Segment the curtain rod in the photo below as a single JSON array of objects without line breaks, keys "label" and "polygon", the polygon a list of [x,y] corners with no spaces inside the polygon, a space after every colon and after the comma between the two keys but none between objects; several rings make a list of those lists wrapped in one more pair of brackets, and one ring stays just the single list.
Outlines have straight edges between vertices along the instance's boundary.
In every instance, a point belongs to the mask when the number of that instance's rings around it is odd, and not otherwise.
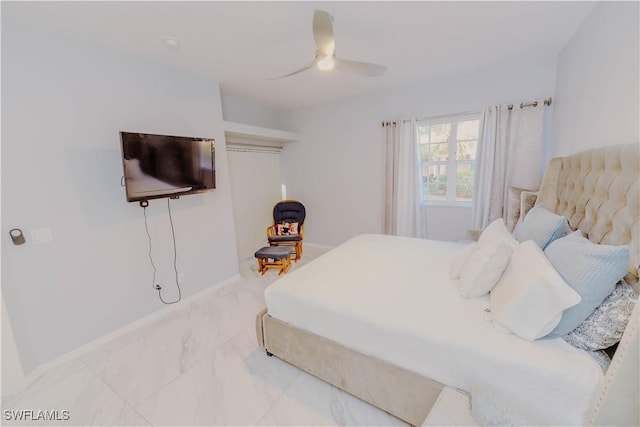
[{"label": "curtain rod", "polygon": [[[482,112],[475,109],[475,111],[469,111],[460,113],[448,114],[436,116],[421,117],[416,119],[418,121],[430,119],[435,119],[449,117],[463,116],[473,114],[477,114]],[[529,106],[538,107],[538,101],[532,101],[534,102],[520,103],[520,108],[531,107]],[[397,125],[396,121],[382,121],[382,127]],[[544,100],[544,105],[549,106],[552,104],[552,99],[553,98],[549,97]],[[509,104],[507,109],[511,110],[513,108],[513,104]],[[404,123],[411,120],[402,120]]]},{"label": "curtain rod", "polygon": [[[531,106],[536,107],[538,106],[538,101],[534,101],[532,102],[524,103],[520,103],[520,108],[529,107]],[[544,105],[549,106],[552,104],[552,98],[550,97],[544,100]],[[507,107],[511,110],[513,108],[513,104],[511,104]]]},{"label": "curtain rod", "polygon": [[[483,110],[474,110],[472,111],[468,111],[459,113],[455,113],[445,114],[434,116],[430,116],[416,117],[416,121],[432,120],[433,119],[461,117],[477,114],[481,114]],[[383,127],[394,125],[398,123],[395,121],[386,121],[381,123]],[[401,121],[404,123],[411,121],[411,119],[405,119]]]}]

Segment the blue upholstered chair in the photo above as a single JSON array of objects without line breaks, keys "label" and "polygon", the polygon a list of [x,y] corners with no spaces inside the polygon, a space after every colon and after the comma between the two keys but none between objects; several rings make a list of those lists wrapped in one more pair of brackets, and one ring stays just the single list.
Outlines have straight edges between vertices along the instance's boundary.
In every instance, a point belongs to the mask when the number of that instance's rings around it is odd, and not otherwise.
[{"label": "blue upholstered chair", "polygon": [[[303,251],[303,241],[304,223],[306,215],[306,211],[304,205],[298,201],[292,200],[284,200],[277,203],[273,209],[273,215],[274,223],[267,228],[267,237],[270,246],[290,246],[293,250],[292,254],[294,255],[293,259],[296,261],[300,259]],[[297,222],[297,231],[294,227]]]}]

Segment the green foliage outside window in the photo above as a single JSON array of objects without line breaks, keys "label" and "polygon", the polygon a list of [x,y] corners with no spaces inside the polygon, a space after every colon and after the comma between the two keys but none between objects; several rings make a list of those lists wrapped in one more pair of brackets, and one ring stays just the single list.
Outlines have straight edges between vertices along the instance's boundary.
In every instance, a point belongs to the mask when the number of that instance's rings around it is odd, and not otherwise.
[{"label": "green foliage outside window", "polygon": [[[444,196],[446,195],[447,185],[447,174],[440,174],[437,178],[433,177],[422,177],[426,185],[423,187],[425,191],[425,199],[436,201],[440,201],[445,200]],[[456,176],[456,199],[462,200],[472,200],[474,170],[458,170]]]}]

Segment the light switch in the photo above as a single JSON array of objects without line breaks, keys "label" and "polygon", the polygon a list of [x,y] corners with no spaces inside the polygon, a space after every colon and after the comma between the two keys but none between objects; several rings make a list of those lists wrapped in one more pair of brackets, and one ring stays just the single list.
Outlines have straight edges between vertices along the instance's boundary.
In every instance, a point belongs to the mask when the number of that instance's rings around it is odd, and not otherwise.
[{"label": "light switch", "polygon": [[51,230],[48,228],[43,228],[39,229],[35,229],[31,231],[31,240],[33,244],[40,244],[53,241],[52,240]]}]

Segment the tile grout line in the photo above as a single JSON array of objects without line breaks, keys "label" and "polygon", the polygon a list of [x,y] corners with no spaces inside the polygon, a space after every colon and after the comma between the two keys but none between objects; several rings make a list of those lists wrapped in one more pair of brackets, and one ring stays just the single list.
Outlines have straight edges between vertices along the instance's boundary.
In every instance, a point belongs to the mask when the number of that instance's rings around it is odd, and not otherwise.
[{"label": "tile grout line", "polygon": [[[125,405],[130,407],[133,411],[150,425],[153,426],[153,424],[137,411],[137,409],[123,396],[109,384],[98,374],[87,364],[82,360],[78,359],[92,374],[108,388],[111,390],[122,400]],[[116,426],[113,423],[112,426]]]},{"label": "tile grout line", "polygon": [[[294,383],[298,380],[300,376],[304,371],[297,368],[298,371],[295,377],[282,393],[270,404],[270,406],[260,418],[254,425],[258,426],[264,419],[275,407],[283,398],[286,393],[293,387]],[[249,282],[253,281],[261,285],[263,294],[264,296],[264,289],[273,283],[264,283],[264,280],[260,280],[261,277],[244,277],[246,282],[245,286],[249,286]],[[305,266],[302,262],[298,267]],[[258,273],[253,271],[249,269],[250,273]],[[261,350],[259,346],[257,350]],[[278,279],[276,278],[274,281]]]},{"label": "tile grout line", "polygon": [[[153,398],[166,388],[181,378],[187,373],[193,369],[206,362],[208,358],[204,357],[203,358],[184,371],[179,375],[161,387],[159,389],[139,403],[138,405],[134,406],[131,404],[129,405],[136,409]],[[212,355],[218,352],[222,348],[233,341],[230,339],[215,349],[211,354]],[[226,337],[229,337],[225,334],[222,334]]]},{"label": "tile grout line", "polygon": [[289,390],[298,379],[301,374],[303,371],[298,368],[297,367],[298,371],[295,377],[282,393],[278,396],[278,398],[273,401],[270,406],[256,423],[254,426],[258,426],[263,419],[265,418],[268,413],[272,411],[275,406],[283,397]]},{"label": "tile grout line", "polygon": [[[38,379],[42,378],[48,373],[54,371],[52,368],[51,370],[43,372],[39,377],[35,379],[29,384],[23,390],[18,393],[11,396],[6,396],[3,398],[2,407],[3,411],[7,407],[15,406],[18,402],[24,398],[26,394],[32,391],[37,388]],[[77,371],[62,376],[56,379],[50,383],[45,386],[51,387],[68,378],[74,376],[79,373],[83,369],[78,369]],[[82,367],[87,367],[79,358],[68,360],[68,363],[72,363],[74,360],[81,363]]]},{"label": "tile grout line", "polygon": [[[192,366],[181,372],[175,377],[162,386],[152,394],[146,398],[137,405],[135,405],[122,395],[112,386],[106,381],[106,378],[96,372],[83,360],[79,358],[78,359],[86,368],[119,397],[144,420],[151,425],[154,425],[150,421],[139,412],[137,408],[144,403],[156,395],[165,388],[180,378],[190,370],[206,360],[207,357],[215,353],[223,346],[230,342],[232,338],[225,334],[209,326],[202,324],[203,327],[212,332],[216,332],[226,339],[224,340],[225,341],[209,352],[210,354],[204,356],[195,362]],[[194,321],[189,330],[192,331],[201,326]],[[125,347],[134,343],[127,343]]]},{"label": "tile grout line", "polygon": [[[262,351],[253,341],[247,343],[244,339],[251,335],[252,322],[243,327],[240,331],[234,334],[230,334],[219,330],[217,325],[208,323],[200,317],[191,317],[191,305],[202,300],[195,300],[177,310],[165,313],[152,322],[132,328],[121,335],[111,337],[107,340],[94,340],[96,344],[93,349],[87,348],[68,360],[69,367],[77,366],[75,371],[71,370],[57,378],[53,375],[54,381],[48,382],[45,377],[37,388],[38,378],[44,378],[47,373],[55,372],[55,368],[65,366],[60,363],[45,370],[26,388],[11,398],[2,398],[2,410],[7,406],[14,406],[29,397],[28,393],[41,389],[56,389],[60,382],[79,375],[86,369],[90,378],[84,385],[91,383],[96,379],[122,401],[123,405],[115,422],[119,422],[128,406],[136,416],[150,425],[154,425],[137,409],[195,368],[205,364],[224,347],[230,344],[236,351],[240,351],[239,346],[249,346],[255,351]],[[166,323],[183,316],[188,323],[187,331],[192,334],[200,327],[204,328],[205,340],[208,332],[219,334],[220,343],[201,357],[193,360],[193,364],[173,378],[138,404],[134,405],[111,385],[107,380],[112,376],[98,369],[101,364],[90,366],[91,359],[83,360],[102,346],[131,335],[136,336],[130,341],[126,341],[122,348],[128,347],[140,339],[144,339],[156,331],[165,327]],[[257,271],[251,269],[253,262],[244,264],[240,263],[238,275],[234,280],[241,279],[236,282],[229,282],[216,287],[215,291],[202,296],[207,299],[227,296],[220,293],[227,289],[239,289],[256,299],[259,305],[264,305],[264,290],[279,278],[266,278],[258,275]],[[299,378],[302,371],[298,369],[291,381],[269,406],[256,423],[260,423],[291,388]],[[294,267],[302,267],[307,263],[303,261]],[[105,352],[108,354],[120,350],[120,346],[114,350]],[[132,370],[132,377],[137,373]],[[139,337],[134,335],[140,333]]]},{"label": "tile grout line", "polygon": [[[201,327],[208,331],[218,334],[222,338],[221,343],[197,360],[188,368],[181,372],[165,384],[163,385],[139,403],[134,405],[134,403],[130,401],[119,393],[110,385],[107,382],[106,376],[101,375],[89,367],[89,365],[82,360],[78,359],[95,375],[121,398],[132,408],[136,410],[137,413],[139,413],[137,409],[146,402],[154,397],[163,390],[194,368],[205,362],[209,357],[217,352],[224,346],[232,342],[234,337],[227,333],[221,331],[216,327],[205,322],[192,319],[187,319],[190,324],[188,330],[192,332]],[[243,328],[237,335],[243,332],[247,328]],[[143,419],[149,422],[145,417],[141,415]],[[134,344],[131,342],[124,347]]]}]

